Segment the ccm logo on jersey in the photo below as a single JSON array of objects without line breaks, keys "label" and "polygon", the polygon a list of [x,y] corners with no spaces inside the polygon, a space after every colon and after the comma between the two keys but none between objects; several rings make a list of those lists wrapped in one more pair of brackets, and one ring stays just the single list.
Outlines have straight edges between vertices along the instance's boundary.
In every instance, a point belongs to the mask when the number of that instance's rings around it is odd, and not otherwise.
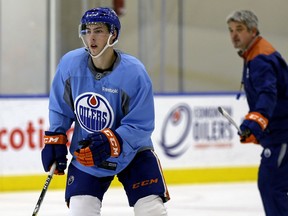
[{"label": "ccm logo on jersey", "polygon": [[117,139],[113,133],[112,133],[110,129],[105,129],[101,131],[107,136],[105,137],[107,137],[110,144],[111,152],[111,157],[118,157],[120,154],[120,145]]}]

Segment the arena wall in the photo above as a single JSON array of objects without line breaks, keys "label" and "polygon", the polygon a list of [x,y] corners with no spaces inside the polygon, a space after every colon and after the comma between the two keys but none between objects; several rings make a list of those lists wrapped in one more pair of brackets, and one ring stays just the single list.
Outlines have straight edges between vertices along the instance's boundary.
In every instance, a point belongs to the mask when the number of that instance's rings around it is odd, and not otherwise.
[{"label": "arena wall", "polygon": [[[218,112],[218,106],[222,106],[229,112],[236,122],[240,123],[247,110],[245,96],[236,101],[236,93],[198,93],[196,94],[164,94],[155,96],[155,112],[156,116],[155,129],[152,138],[154,142],[156,152],[160,159],[167,183],[176,184],[239,181],[255,181],[257,176],[257,168],[260,158],[261,147],[257,145],[244,145],[240,144],[236,129]],[[16,97],[10,98],[0,97],[0,118],[0,191],[40,189],[43,185],[47,174],[43,170],[41,160],[41,150],[43,146],[43,132],[48,129],[48,97]],[[51,184],[51,188],[65,188],[65,176],[55,176]],[[68,132],[68,137],[72,137],[73,127]],[[116,178],[112,185],[120,186]]]}]

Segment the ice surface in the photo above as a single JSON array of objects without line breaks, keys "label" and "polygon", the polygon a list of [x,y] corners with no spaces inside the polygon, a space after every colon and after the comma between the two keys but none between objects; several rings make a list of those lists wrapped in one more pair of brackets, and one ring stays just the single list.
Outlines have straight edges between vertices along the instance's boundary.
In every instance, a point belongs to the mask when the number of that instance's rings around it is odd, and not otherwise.
[{"label": "ice surface", "polygon": [[[260,198],[257,188],[256,182],[248,183],[211,184],[187,185],[168,185],[171,200],[165,204],[167,208],[169,216],[232,216],[264,216],[264,214]],[[41,191],[8,193],[0,193],[0,216],[21,216],[32,215],[35,206],[39,197]],[[116,188],[114,187],[109,189],[104,197],[102,209],[102,216],[133,216],[133,208],[129,207],[125,192],[122,188]],[[45,197],[38,214],[40,216],[63,216],[68,215],[68,210],[64,201],[64,190],[48,190]]]}]

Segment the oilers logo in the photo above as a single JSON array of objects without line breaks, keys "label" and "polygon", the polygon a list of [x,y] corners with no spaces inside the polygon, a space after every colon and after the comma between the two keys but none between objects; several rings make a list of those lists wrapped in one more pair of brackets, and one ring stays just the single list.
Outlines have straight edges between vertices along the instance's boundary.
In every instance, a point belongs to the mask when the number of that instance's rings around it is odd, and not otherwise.
[{"label": "oilers logo", "polygon": [[105,128],[109,128],[112,126],[114,119],[114,113],[109,103],[106,99],[106,98],[99,94],[91,92],[87,92],[80,95],[76,98],[74,106],[75,106],[75,113],[78,121],[82,128],[89,132],[95,132]]},{"label": "oilers logo", "polygon": [[[166,155],[172,158],[180,157],[183,154],[191,147],[203,150],[211,147],[214,148],[232,148],[233,131],[232,127],[228,121],[222,117],[218,110],[218,106],[194,106],[190,108],[189,104],[182,103],[174,106],[171,109],[164,120],[161,132],[161,137],[159,142]],[[232,108],[228,106],[224,108],[227,109],[230,115],[232,112]]]},{"label": "oilers logo", "polygon": [[[161,135],[161,139],[160,144],[164,150],[166,155],[170,156],[171,157],[177,157],[183,154],[189,147],[189,145],[185,144],[184,141],[187,137],[189,133],[191,126],[191,118],[192,112],[188,104],[179,104],[171,109],[168,115],[164,121],[162,130]],[[168,133],[168,131],[173,131],[173,133]]]}]

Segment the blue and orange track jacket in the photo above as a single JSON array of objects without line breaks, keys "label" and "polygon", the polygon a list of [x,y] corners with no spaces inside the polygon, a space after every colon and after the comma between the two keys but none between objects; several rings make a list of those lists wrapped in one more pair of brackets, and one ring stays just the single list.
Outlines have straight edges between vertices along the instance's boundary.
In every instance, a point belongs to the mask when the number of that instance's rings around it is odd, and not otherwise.
[{"label": "blue and orange track jacket", "polygon": [[288,142],[288,68],[286,63],[278,51],[277,52],[269,42],[259,35],[250,47],[242,55],[244,60],[243,75],[242,80],[244,87],[249,107],[249,112],[258,112],[265,116],[269,121],[268,126],[264,132],[262,138],[259,140],[263,148],[272,144],[278,144]]}]

